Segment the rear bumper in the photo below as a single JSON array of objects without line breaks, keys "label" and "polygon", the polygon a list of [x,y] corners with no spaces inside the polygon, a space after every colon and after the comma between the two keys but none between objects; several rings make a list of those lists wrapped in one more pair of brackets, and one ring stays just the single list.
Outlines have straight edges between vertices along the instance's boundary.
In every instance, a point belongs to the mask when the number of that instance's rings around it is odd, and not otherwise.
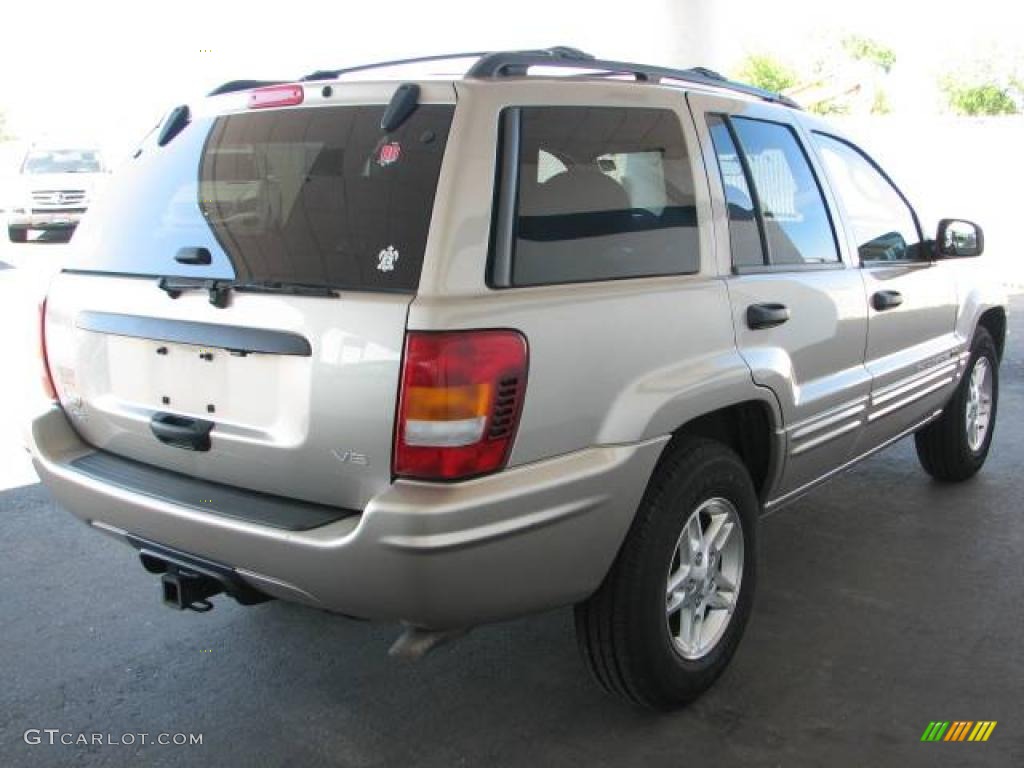
[{"label": "rear bumper", "polygon": [[635,445],[598,447],[458,484],[438,484],[398,481],[370,502],[362,513],[305,531],[287,531],[222,517],[101,482],[75,470],[70,463],[94,451],[77,437],[60,409],[53,407],[30,422],[28,441],[39,476],[61,505],[89,524],[121,538],[134,535],[234,567],[244,581],[273,596],[363,618],[403,621],[417,626],[440,629],[470,626],[577,602],[597,588],[615,556],[667,437]]}]

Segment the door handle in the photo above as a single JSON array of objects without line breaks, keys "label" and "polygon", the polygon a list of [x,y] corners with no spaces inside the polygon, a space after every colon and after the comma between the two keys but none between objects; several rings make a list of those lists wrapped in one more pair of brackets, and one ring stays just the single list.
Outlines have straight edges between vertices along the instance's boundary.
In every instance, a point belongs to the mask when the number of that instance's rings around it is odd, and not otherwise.
[{"label": "door handle", "polygon": [[782,304],[774,303],[753,304],[747,308],[746,319],[748,327],[753,330],[773,328],[784,323],[791,317],[788,307]]},{"label": "door handle", "polygon": [[171,446],[194,451],[209,451],[211,446],[210,433],[215,425],[214,422],[186,417],[170,413],[158,412],[153,415],[150,422],[150,427],[154,436],[163,443]]},{"label": "door handle", "polygon": [[873,293],[872,300],[872,305],[876,311],[882,311],[900,306],[903,302],[903,297],[899,292],[890,290],[884,290]]}]

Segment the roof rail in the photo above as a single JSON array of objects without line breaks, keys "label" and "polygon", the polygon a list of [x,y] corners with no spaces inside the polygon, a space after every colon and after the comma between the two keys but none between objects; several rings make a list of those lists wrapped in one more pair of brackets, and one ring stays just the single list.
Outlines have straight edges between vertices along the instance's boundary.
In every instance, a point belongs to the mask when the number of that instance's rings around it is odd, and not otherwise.
[{"label": "roof rail", "polygon": [[608,75],[623,74],[632,76],[638,81],[656,83],[665,79],[685,82],[729,90],[798,109],[799,105],[787,96],[746,84],[730,80],[719,73],[703,67],[677,69],[634,63],[600,59],[574,48],[556,47],[540,50],[495,52],[484,55],[466,72],[466,77],[479,78],[490,78],[526,76],[530,67],[560,67],[602,71]]},{"label": "roof rail", "polygon": [[479,59],[488,55],[488,52],[466,52],[458,53],[444,54],[393,60],[347,67],[335,70],[319,70],[301,78],[301,81],[305,81],[335,79],[341,76],[352,73],[412,64],[425,63],[440,61],[464,59]]}]

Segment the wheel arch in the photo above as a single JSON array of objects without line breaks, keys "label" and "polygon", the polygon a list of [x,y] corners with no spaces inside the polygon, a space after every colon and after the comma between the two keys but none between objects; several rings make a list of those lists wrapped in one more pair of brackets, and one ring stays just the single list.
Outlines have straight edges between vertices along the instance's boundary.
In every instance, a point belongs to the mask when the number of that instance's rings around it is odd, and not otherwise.
[{"label": "wheel arch", "polygon": [[992,337],[995,344],[998,358],[1001,363],[1004,354],[1007,324],[1007,316],[1005,308],[1001,306],[995,306],[983,312],[979,317],[977,323],[977,327],[984,327]]},{"label": "wheel arch", "polygon": [[712,410],[692,418],[673,431],[671,439],[662,452],[662,458],[670,454],[674,447],[687,437],[701,437],[714,440],[728,446],[737,453],[749,472],[759,499],[763,502],[767,499],[781,471],[781,463],[784,453],[782,444],[783,436],[777,406],[766,398],[744,400]]}]

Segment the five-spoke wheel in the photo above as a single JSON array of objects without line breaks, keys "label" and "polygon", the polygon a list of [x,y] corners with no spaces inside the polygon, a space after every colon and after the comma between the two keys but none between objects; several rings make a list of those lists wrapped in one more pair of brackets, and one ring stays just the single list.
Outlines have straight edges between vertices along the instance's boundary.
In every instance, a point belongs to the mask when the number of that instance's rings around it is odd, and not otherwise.
[{"label": "five-spoke wheel", "polygon": [[687,659],[697,659],[706,654],[721,638],[733,614],[742,580],[744,551],[742,530],[736,508],[727,499],[716,497],[705,501],[689,516],[674,550],[667,580],[666,613],[669,629],[677,652]]}]

